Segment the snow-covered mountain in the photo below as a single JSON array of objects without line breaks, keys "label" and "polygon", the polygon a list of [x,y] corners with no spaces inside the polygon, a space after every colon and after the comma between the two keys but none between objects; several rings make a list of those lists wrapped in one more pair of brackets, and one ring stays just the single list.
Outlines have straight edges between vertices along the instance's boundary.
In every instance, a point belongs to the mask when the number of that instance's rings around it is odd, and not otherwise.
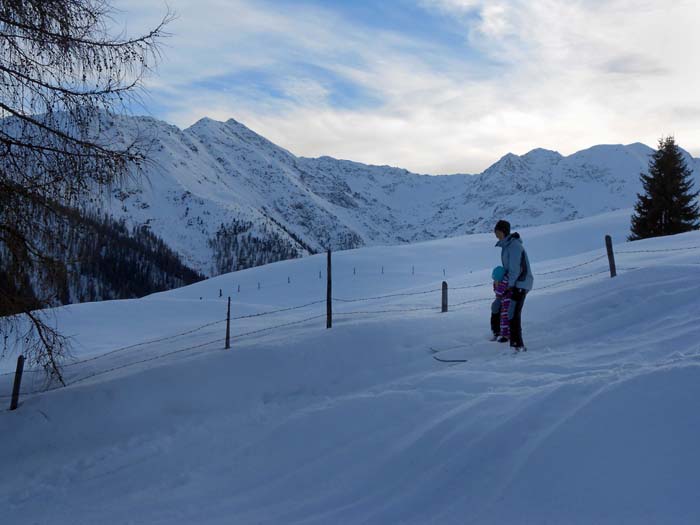
[{"label": "snow-covered mountain", "polygon": [[[442,238],[468,233],[489,231],[496,220],[506,217],[518,227],[550,224],[632,206],[640,189],[639,173],[646,169],[651,148],[642,144],[597,146],[565,157],[554,151],[536,149],[522,156],[508,154],[479,175],[428,176],[386,166],[373,166],[325,157],[312,159],[299,157],[265,139],[233,119],[223,122],[205,118],[185,130],[148,117],[132,117],[113,120],[111,130],[117,140],[125,140],[138,135],[152,140],[151,161],[144,170],[146,183],[114,191],[113,199],[100,202],[100,207],[135,224],[146,224],[176,250],[189,265],[209,275],[268,261],[316,252],[326,248],[345,249],[368,245],[396,244]],[[230,238],[257,240],[259,247],[237,245],[234,257],[249,258],[248,264],[212,264],[216,258],[212,242],[217,234],[229,243],[218,243],[231,251]],[[270,258],[254,259],[251,250],[275,252]],[[700,174],[700,160],[688,156],[689,165]]]}]

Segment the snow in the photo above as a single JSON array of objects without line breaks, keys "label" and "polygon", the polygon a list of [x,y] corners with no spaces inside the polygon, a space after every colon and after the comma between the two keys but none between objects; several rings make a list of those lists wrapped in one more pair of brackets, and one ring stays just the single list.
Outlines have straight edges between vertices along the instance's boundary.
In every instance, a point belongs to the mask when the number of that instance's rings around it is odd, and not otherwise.
[{"label": "snow", "polygon": [[[153,139],[149,152],[152,160],[142,170],[146,182],[121,193],[118,198],[96,202],[97,206],[131,224],[146,224],[192,267],[208,276],[216,273],[211,266],[212,253],[207,241],[213,237],[221,224],[228,224],[233,218],[254,223],[253,233],[262,236],[263,226],[297,246],[289,231],[315,251],[363,246],[396,245],[490,231],[497,220],[505,217],[522,226],[545,225],[632,207],[642,189],[639,174],[646,170],[652,149],[642,144],[595,146],[566,157],[552,151],[537,148],[521,156],[510,153],[479,175],[428,176],[386,166],[374,166],[326,157],[314,159],[298,157],[232,119],[222,123],[206,117],[184,131],[149,117],[117,118],[111,132],[124,140],[138,136]],[[698,160],[687,155],[688,164],[700,186],[700,170],[696,169]]]},{"label": "snow", "polygon": [[[630,209],[579,220],[520,230],[536,275],[535,288],[524,308],[524,337],[530,351],[514,356],[501,344],[488,342],[489,274],[499,259],[493,235],[476,235],[402,246],[363,248],[334,254],[334,297],[348,299],[395,293],[434,292],[355,303],[334,303],[334,328],[325,330],[325,303],[232,323],[232,350],[223,350],[224,324],[218,323],[184,336],[108,354],[117,348],[190,330],[225,317],[226,296],[232,295],[234,317],[325,299],[325,256],[319,255],[224,275],[187,287],[141,299],[66,306],[52,311],[62,328],[75,337],[74,359],[98,358],[66,368],[69,381],[111,368],[123,367],[47,393],[24,396],[17,412],[0,411],[0,513],[3,524],[48,523],[56,524],[133,523],[165,524],[490,523],[697,523],[700,513],[696,490],[700,475],[698,398],[700,394],[700,283],[695,277],[700,259],[700,232],[625,244]],[[613,235],[619,276],[608,278],[603,235]],[[443,269],[450,287],[450,312],[438,313]],[[317,319],[248,336],[242,333],[319,315]],[[469,359],[454,366],[432,360],[431,345],[444,357]],[[342,313],[424,307],[434,310],[348,315]],[[34,373],[24,377],[27,391],[42,385]],[[13,370],[15,355],[0,358],[1,371]],[[0,376],[0,395],[10,392],[11,376]],[[151,358],[212,341],[209,345],[146,362]]]}]

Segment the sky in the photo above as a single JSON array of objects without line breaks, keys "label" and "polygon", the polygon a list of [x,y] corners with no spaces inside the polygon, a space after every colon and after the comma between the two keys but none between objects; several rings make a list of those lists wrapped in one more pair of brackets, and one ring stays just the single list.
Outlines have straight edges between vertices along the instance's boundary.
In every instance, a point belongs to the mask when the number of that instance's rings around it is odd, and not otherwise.
[{"label": "sky", "polygon": [[135,113],[148,114],[185,129],[203,117],[224,121],[233,118],[296,155],[311,157],[325,155],[372,164],[399,166],[421,174],[479,173],[507,153],[523,154],[539,146],[567,155],[593,145],[642,142],[654,147],[661,136],[672,134],[678,143],[696,157],[700,154],[700,3],[696,0],[406,0],[196,0],[113,0],[115,25],[132,36],[156,25],[169,7],[178,16],[166,29],[172,34],[163,42],[161,62],[145,83],[147,92]]}]

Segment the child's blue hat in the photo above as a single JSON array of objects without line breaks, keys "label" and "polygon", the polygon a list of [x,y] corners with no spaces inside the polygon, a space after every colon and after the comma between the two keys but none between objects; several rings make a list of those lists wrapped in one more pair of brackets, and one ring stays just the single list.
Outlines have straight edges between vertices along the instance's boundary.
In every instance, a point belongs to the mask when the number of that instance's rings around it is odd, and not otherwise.
[{"label": "child's blue hat", "polygon": [[493,280],[498,282],[502,281],[505,276],[506,272],[504,267],[500,266],[493,268],[492,276]]}]

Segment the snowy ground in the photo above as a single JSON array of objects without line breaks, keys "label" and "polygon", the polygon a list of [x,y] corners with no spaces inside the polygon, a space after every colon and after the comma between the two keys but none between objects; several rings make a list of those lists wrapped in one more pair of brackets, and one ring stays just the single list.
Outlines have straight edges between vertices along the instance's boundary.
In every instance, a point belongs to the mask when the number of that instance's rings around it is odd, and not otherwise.
[{"label": "snowy ground", "polygon": [[[535,269],[537,290],[528,297],[523,316],[528,353],[513,356],[504,346],[487,341],[491,268],[499,262],[493,236],[473,236],[407,246],[359,250],[334,254],[334,298],[347,300],[396,293],[429,292],[356,302],[335,302],[334,328],[325,330],[325,303],[233,322],[233,350],[223,351],[225,296],[232,295],[234,316],[238,317],[320,301],[325,297],[325,256],[316,256],[231,274],[144,299],[68,306],[53,312],[63,329],[74,336],[74,365],[65,368],[70,387],[24,397],[17,412],[0,412],[0,523],[12,524],[155,523],[159,524],[494,523],[697,523],[700,519],[697,487],[700,480],[700,412],[696,409],[700,391],[700,279],[700,233],[623,244],[630,215],[628,210],[574,222],[521,231]],[[619,276],[610,280],[602,243],[606,232],[615,238]],[[450,287],[450,313],[439,314],[442,269]],[[22,389],[28,392],[41,388],[41,375],[28,373]],[[432,360],[431,345],[445,358],[469,359],[467,363],[450,365]],[[0,359],[0,373],[13,370],[16,355]],[[11,375],[0,376],[0,395],[10,394]],[[189,334],[129,348],[124,347],[197,329]],[[313,317],[309,321],[248,335],[244,334]]]}]

